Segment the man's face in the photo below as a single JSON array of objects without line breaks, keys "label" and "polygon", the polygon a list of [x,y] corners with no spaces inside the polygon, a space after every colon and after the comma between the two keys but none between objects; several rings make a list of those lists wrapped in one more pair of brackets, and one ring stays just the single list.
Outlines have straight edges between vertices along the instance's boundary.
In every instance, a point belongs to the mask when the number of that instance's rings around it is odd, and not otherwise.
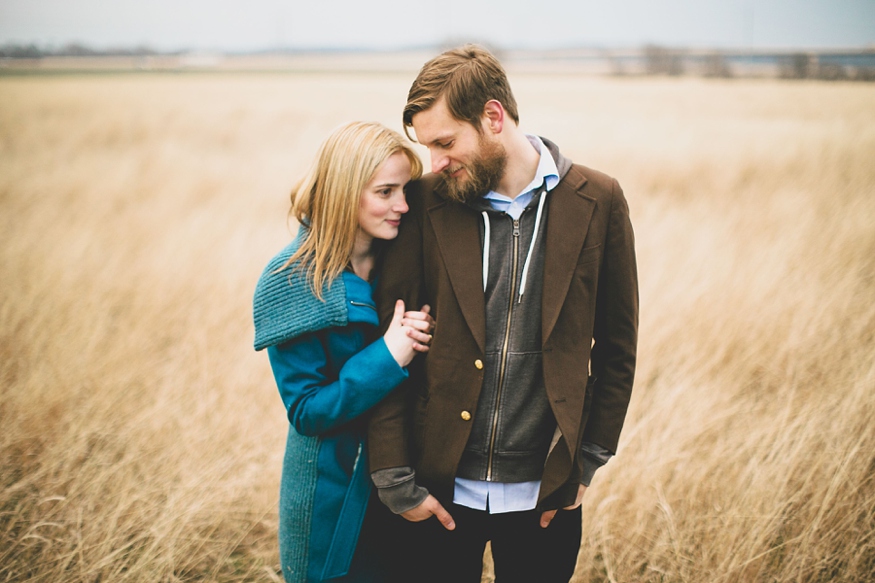
[{"label": "man's face", "polygon": [[441,175],[447,184],[447,193],[449,197],[460,202],[473,200],[496,188],[504,173],[507,157],[504,147],[484,124],[479,133],[471,124],[453,118],[442,97],[430,108],[413,115],[412,124],[418,141],[427,147],[430,155],[432,172]]}]

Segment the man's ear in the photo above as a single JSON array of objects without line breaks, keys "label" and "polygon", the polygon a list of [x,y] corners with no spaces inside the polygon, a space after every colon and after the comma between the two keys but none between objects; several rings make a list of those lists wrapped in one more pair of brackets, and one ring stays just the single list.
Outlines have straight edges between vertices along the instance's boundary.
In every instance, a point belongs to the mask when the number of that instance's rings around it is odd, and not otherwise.
[{"label": "man's ear", "polygon": [[500,102],[496,100],[490,100],[485,104],[481,122],[484,130],[488,130],[494,134],[501,134],[505,118],[505,112],[504,108]]}]

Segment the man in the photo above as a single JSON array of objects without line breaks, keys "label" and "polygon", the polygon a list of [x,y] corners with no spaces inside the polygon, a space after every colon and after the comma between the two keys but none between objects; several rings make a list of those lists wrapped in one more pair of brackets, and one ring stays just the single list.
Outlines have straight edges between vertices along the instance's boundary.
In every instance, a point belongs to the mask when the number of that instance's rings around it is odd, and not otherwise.
[{"label": "man", "polygon": [[409,210],[396,240],[386,252],[377,298],[384,323],[389,321],[396,298],[410,305],[430,304],[437,323],[429,356],[411,370],[410,380],[376,408],[369,429],[371,472],[381,500],[396,514],[400,536],[393,544],[403,581],[479,582],[485,542],[491,540],[497,582],[568,582],[581,544],[581,499],[596,469],[615,452],[631,393],[636,355],[638,293],[633,234],[623,193],[615,179],[565,159],[552,142],[521,132],[516,103],[501,64],[485,49],[470,45],[446,52],[425,64],[411,87],[403,116],[404,124],[430,152],[432,173],[408,187]]}]

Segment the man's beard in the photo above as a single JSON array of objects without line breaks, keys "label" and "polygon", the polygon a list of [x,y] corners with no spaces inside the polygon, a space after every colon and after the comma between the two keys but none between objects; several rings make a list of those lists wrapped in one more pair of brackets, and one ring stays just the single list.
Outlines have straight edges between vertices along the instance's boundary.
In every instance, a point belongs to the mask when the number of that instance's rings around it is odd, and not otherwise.
[{"label": "man's beard", "polygon": [[[478,155],[467,164],[450,167],[442,171],[443,178],[447,186],[447,197],[455,201],[464,203],[473,201],[493,190],[497,187],[504,174],[507,162],[507,154],[503,146],[497,142],[489,142],[481,135],[478,142],[479,150]],[[465,168],[467,176],[463,179],[454,178],[449,175],[463,167]]]}]

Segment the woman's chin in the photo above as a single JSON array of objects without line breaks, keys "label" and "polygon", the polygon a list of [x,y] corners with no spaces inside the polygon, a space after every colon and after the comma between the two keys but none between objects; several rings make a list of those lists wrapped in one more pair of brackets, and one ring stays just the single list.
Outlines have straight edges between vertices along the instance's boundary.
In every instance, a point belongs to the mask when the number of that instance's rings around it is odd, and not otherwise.
[{"label": "woman's chin", "polygon": [[388,228],[381,232],[377,238],[384,240],[391,240],[396,238],[398,234],[398,227]]}]

